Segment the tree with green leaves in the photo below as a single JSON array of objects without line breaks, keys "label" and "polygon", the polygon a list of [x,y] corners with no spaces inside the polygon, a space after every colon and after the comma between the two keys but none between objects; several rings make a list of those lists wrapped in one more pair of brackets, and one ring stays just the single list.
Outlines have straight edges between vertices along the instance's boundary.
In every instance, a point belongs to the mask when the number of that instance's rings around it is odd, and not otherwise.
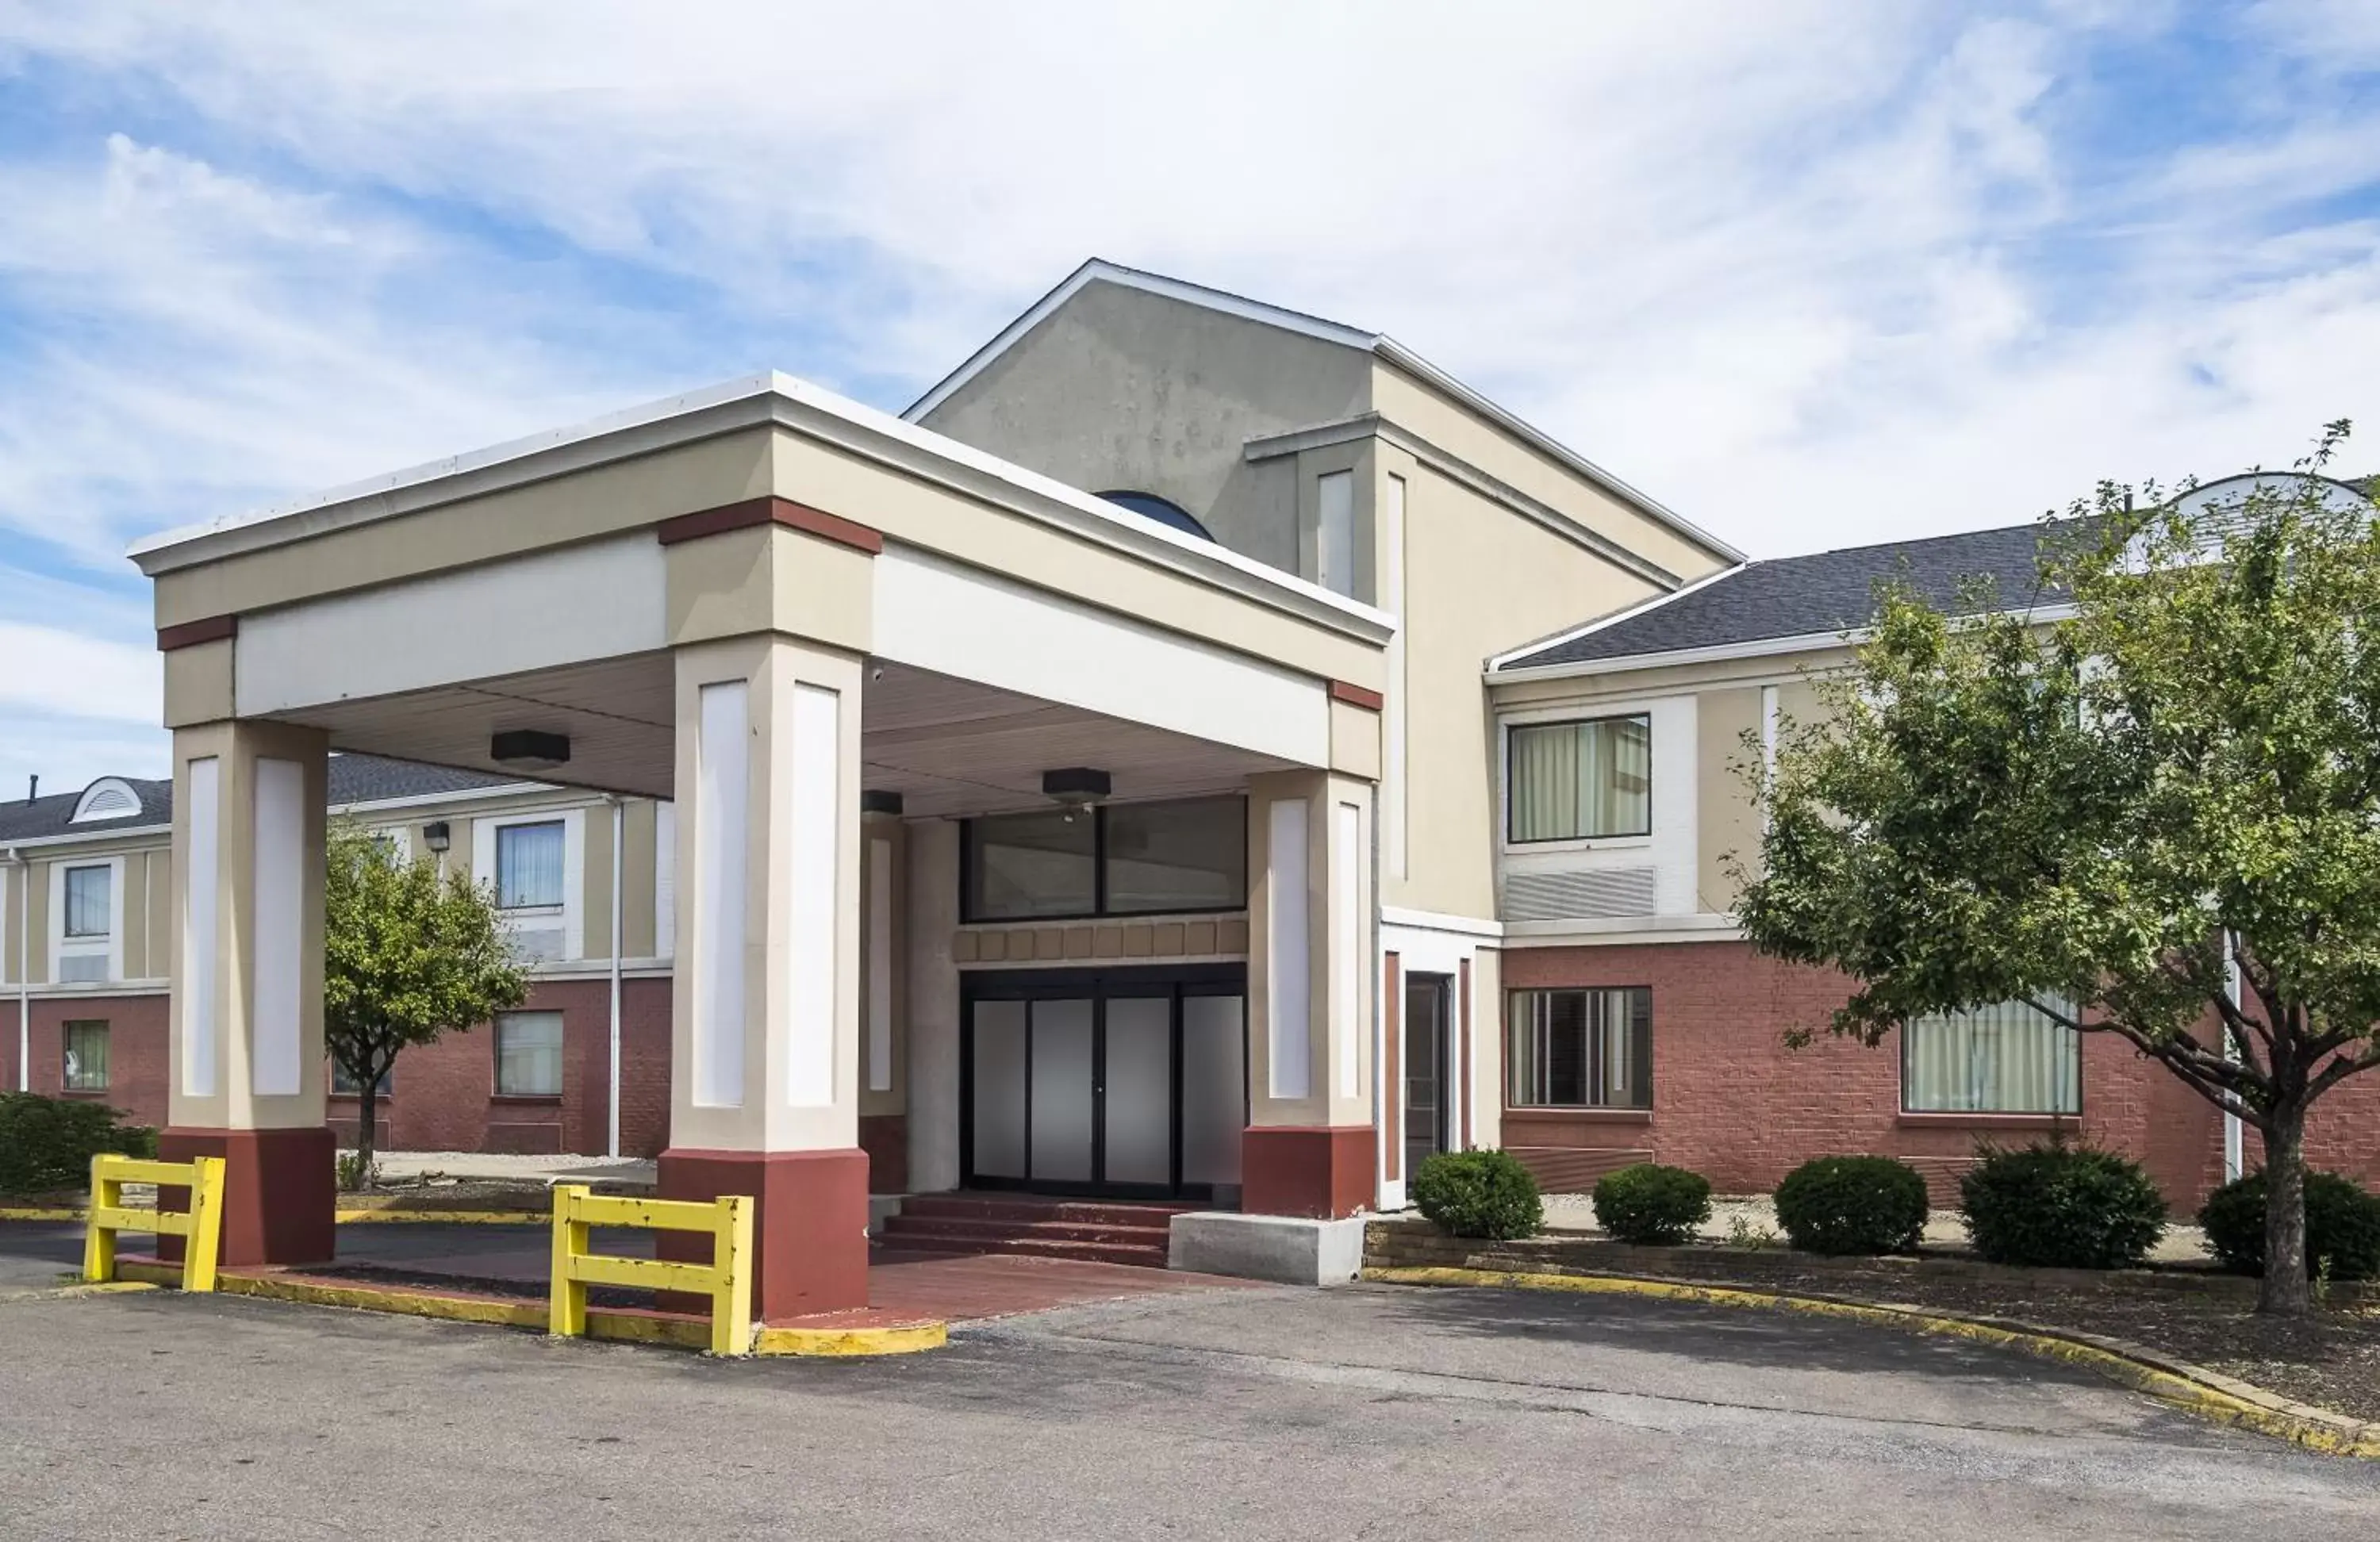
[{"label": "tree with green leaves", "polygon": [[358,1183],[368,1188],[372,1182],[378,1094],[400,1050],[479,1024],[524,1001],[528,982],[492,892],[459,870],[443,874],[435,858],[409,862],[377,836],[353,827],[334,826],[329,833],[325,909],[324,1036],[329,1057],[358,1090]]},{"label": "tree with green leaves", "polygon": [[2293,473],[2259,478],[2236,494],[2106,486],[2042,528],[2044,606],[1975,589],[1946,615],[1903,587],[1885,585],[1871,631],[1848,667],[1819,681],[1821,711],[1782,727],[1771,766],[1748,754],[1742,769],[1767,817],[1757,868],[1738,865],[1744,933],[1766,955],[1841,970],[1857,987],[1828,1026],[1873,1046],[1913,1017],[2018,999],[2081,1032],[2114,1034],[2260,1135],[2270,1185],[2260,1312],[2309,1311],[2302,1153],[2308,1110],[2348,1079],[2380,1066],[2380,530],[2371,504],[2322,474],[2349,431],[2338,422]]}]

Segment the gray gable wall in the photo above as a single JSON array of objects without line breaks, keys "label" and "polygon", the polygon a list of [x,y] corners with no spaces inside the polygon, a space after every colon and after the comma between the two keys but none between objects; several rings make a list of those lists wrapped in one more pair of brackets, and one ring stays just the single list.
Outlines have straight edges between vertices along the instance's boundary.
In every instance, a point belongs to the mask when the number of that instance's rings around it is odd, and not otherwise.
[{"label": "gray gable wall", "polygon": [[1220,544],[1293,573],[1298,569],[1294,478],[1285,467],[1251,467],[1243,458],[1245,441],[1343,419],[1370,409],[1372,357],[1368,352],[1167,297],[1107,282],[1090,282],[919,421],[924,426],[1088,492],[1135,491],[1164,496],[1199,519]]}]

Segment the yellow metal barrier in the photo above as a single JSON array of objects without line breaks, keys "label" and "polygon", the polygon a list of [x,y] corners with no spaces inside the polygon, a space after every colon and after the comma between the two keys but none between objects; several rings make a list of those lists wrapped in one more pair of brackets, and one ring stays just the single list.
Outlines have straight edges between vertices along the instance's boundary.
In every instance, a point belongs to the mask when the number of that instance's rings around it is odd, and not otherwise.
[{"label": "yellow metal barrier", "polygon": [[[721,1356],[749,1354],[753,1342],[752,1308],[753,1201],[746,1196],[722,1196],[710,1204],[597,1196],[585,1185],[554,1186],[550,1333],[582,1337],[588,1332],[587,1287],[594,1285],[673,1291],[709,1295],[712,1301],[710,1352]],[[713,1237],[713,1260],[710,1265],[590,1254],[588,1231],[594,1225],[705,1232]]]},{"label": "yellow metal barrier", "polygon": [[[199,1157],[187,1164],[141,1160],[102,1153],[91,1160],[91,1202],[87,1222],[83,1279],[88,1282],[112,1281],[115,1273],[115,1232],[128,1231],[182,1237],[185,1241],[182,1290],[211,1293],[215,1287],[222,1220],[224,1163],[221,1158]],[[122,1204],[123,1186],[129,1182],[188,1188],[191,1200],[188,1212],[128,1208]]]}]

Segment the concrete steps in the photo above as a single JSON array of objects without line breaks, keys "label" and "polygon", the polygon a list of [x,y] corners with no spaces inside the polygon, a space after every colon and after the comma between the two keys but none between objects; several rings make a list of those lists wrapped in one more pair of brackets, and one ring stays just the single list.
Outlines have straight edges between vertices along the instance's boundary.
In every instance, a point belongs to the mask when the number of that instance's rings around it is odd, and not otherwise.
[{"label": "concrete steps", "polygon": [[905,1198],[901,1212],[884,1220],[876,1242],[887,1251],[955,1255],[998,1253],[1160,1268],[1167,1267],[1171,1216],[1189,1207],[965,1195],[929,1195]]}]

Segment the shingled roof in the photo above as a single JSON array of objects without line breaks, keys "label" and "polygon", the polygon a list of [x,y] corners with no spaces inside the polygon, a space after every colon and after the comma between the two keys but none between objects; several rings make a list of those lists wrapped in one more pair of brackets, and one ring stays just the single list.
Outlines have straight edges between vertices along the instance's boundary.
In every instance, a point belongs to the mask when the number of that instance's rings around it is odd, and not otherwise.
[{"label": "shingled roof", "polygon": [[[518,784],[518,779],[424,765],[370,755],[337,754],[328,763],[329,804],[334,807],[451,794]],[[140,811],[76,824],[71,819],[85,789],[32,798],[0,802],[0,844],[72,835],[100,837],[119,831],[150,828],[171,823],[173,785],[170,781],[122,779],[140,799]]]},{"label": "shingled roof", "polygon": [[1957,607],[1970,580],[1988,578],[2000,603],[2013,608],[2063,598],[2042,585],[2038,563],[2046,526],[2034,524],[1845,549],[1791,558],[1756,560],[1666,598],[1499,661],[1498,672],[1751,644],[1774,639],[1838,634],[1864,626],[1873,618],[1877,584],[1891,580],[1904,581],[1937,608]]}]

